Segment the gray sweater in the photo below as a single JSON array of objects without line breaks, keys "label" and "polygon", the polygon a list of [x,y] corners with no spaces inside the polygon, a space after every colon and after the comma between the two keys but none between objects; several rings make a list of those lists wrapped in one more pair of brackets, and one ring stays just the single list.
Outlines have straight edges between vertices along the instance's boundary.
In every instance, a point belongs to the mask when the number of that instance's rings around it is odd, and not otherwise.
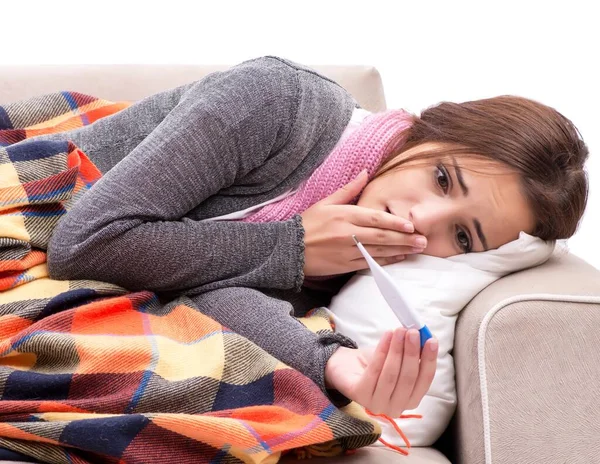
[{"label": "gray sweater", "polygon": [[324,389],[324,365],[338,346],[354,346],[353,342],[340,335],[315,335],[291,316],[325,301],[303,288],[304,243],[301,216],[273,223],[212,222],[199,220],[222,215],[274,198],[305,180],[332,150],[342,134],[358,104],[347,91],[333,81],[307,67],[282,58],[269,56],[250,60],[222,72],[213,73],[196,82],[146,98],[127,109],[81,129],[39,138],[73,140],[105,174],[58,223],[48,247],[48,267],[51,279],[90,279],[112,282],[131,290],[151,290],[167,298],[187,294],[205,313],[244,336],[289,365],[304,373]]}]

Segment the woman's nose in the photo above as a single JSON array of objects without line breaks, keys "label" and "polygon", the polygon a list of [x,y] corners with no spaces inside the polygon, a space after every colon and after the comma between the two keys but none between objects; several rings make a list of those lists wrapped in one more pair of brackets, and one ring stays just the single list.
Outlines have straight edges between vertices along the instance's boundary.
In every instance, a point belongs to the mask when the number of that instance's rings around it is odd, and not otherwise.
[{"label": "woman's nose", "polygon": [[413,224],[415,228],[415,231],[427,237],[432,234],[436,227],[444,227],[455,213],[450,205],[436,202],[431,202],[433,203],[414,205],[409,212],[409,219]]}]

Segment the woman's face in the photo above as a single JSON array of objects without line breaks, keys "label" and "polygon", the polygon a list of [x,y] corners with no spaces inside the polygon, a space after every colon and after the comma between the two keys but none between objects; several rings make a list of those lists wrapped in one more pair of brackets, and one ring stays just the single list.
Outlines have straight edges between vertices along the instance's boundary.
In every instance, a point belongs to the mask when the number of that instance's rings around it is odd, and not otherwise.
[{"label": "woman's face", "polygon": [[[496,248],[518,238],[520,230],[531,234],[534,227],[533,215],[520,189],[519,176],[505,168],[501,163],[488,160],[476,160],[463,157],[442,157],[430,161],[425,166],[422,161],[407,163],[370,182],[365,188],[358,202],[360,206],[386,211],[409,220],[414,224],[415,232],[427,237],[427,245],[423,253],[431,256],[446,257],[467,252],[478,252]],[[407,151],[404,156],[409,156],[438,145],[424,143]]]}]

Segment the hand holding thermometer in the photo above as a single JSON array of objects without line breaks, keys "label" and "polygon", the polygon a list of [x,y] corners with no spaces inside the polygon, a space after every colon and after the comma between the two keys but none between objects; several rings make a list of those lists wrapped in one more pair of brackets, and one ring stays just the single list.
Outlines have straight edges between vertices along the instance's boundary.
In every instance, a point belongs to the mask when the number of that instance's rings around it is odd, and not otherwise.
[{"label": "hand holding thermometer", "polygon": [[420,333],[420,344],[422,348],[428,339],[432,338],[432,334],[426,325],[422,324],[415,310],[408,305],[392,278],[369,254],[361,243],[357,239],[353,234],[354,241],[367,262],[372,272],[379,290],[390,307],[402,324],[407,329],[414,328],[418,329]]}]

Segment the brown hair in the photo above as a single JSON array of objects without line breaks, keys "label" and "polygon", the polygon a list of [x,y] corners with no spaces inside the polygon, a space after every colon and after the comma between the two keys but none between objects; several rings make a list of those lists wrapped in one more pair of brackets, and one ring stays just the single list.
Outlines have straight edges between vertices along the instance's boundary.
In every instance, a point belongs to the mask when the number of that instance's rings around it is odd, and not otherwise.
[{"label": "brown hair", "polygon": [[[536,224],[532,234],[545,240],[566,239],[574,234],[585,209],[588,195],[588,181],[584,166],[589,152],[579,132],[572,122],[554,109],[533,100],[515,96],[501,96],[462,103],[443,102],[424,110],[419,117],[412,115],[413,123],[408,130],[406,141],[399,150],[387,156],[375,178],[409,161],[431,159],[435,157],[451,155],[462,155],[499,161],[520,175],[524,194],[533,212]],[[415,146],[430,142],[442,143],[441,149],[430,150],[408,157],[400,156]]]}]

